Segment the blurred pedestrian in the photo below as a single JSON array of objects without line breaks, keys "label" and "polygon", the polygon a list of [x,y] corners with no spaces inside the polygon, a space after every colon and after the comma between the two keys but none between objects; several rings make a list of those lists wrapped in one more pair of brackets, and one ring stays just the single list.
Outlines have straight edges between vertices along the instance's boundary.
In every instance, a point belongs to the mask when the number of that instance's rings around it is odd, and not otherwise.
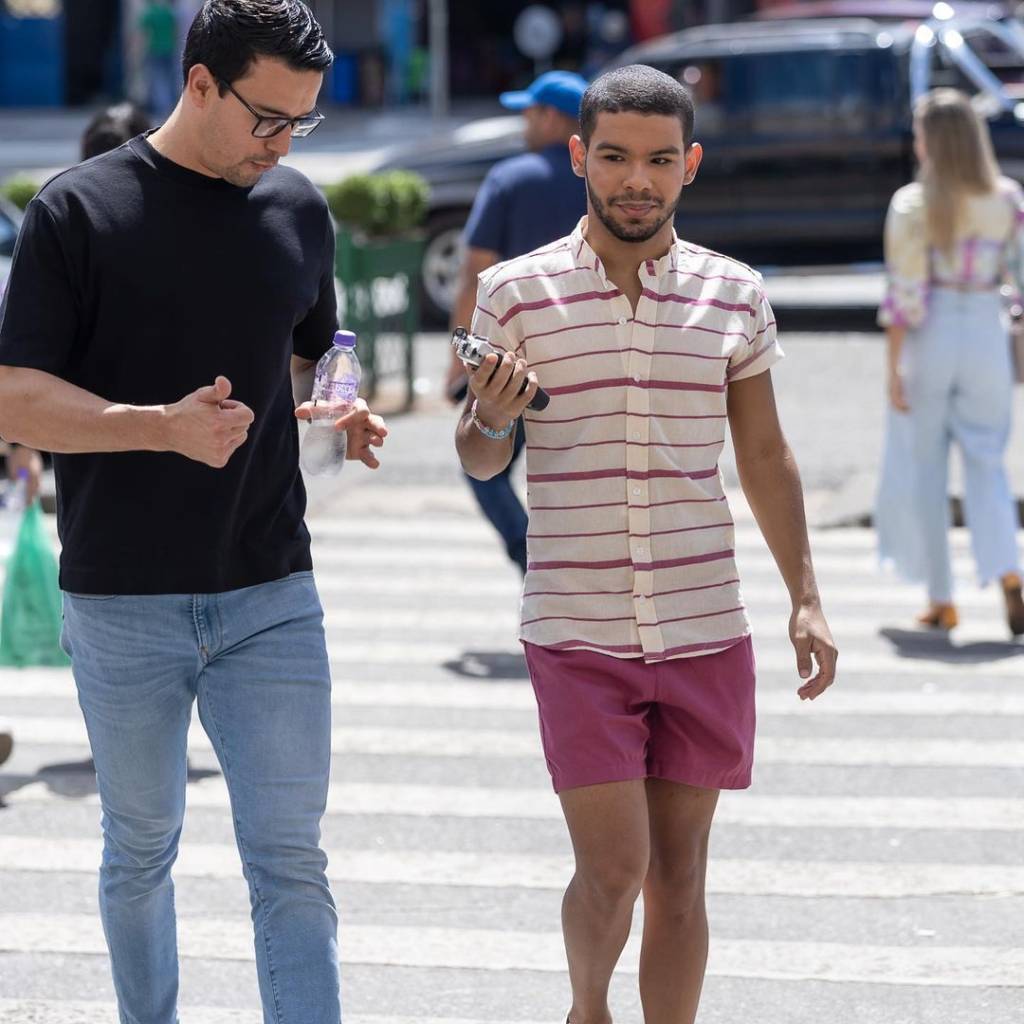
[{"label": "blurred pedestrian", "polygon": [[150,119],[144,111],[130,102],[123,102],[108,107],[97,113],[91,120],[84,131],[80,143],[80,159],[86,160],[112,150],[151,129]]},{"label": "blurred pedestrian", "polygon": [[888,337],[888,429],[877,506],[880,557],[909,579],[926,583],[929,603],[917,622],[947,631],[958,625],[947,532],[949,525],[948,462],[950,445],[955,443],[962,457],[965,514],[980,582],[1000,582],[1010,631],[1015,637],[1024,634],[1024,606],[1016,532],[1018,517],[1004,462],[1011,424],[1013,369],[1000,288],[1010,278],[1019,295],[1024,286],[1022,270],[1024,195],[1018,183],[999,175],[987,127],[963,93],[941,88],[921,98],[914,114],[914,147],[920,166],[919,179],[894,193],[884,230],[888,287],[878,318]]},{"label": "blurred pedestrian", "polygon": [[[0,324],[0,434],[56,452],[65,639],[96,765],[105,845],[100,870],[100,906],[121,1019],[171,1024],[177,1020],[178,969],[172,867],[185,810],[187,734],[195,703],[223,770],[252,907],[258,977],[265,1020],[340,1024],[337,917],[319,841],[331,760],[330,671],[304,516],[306,499],[298,464],[297,417],[309,417],[312,370],[337,330],[333,230],[324,197],[300,172],[278,164],[292,144],[320,124],[316,100],[333,57],[316,20],[301,0],[207,0],[189,31],[185,52],[186,84],[179,105],[161,129],[59,174],[28,205]],[[373,467],[387,428],[360,402],[335,425],[347,431],[348,455]]]},{"label": "blurred pedestrian", "polygon": [[[490,170],[478,192],[464,231],[465,250],[450,327],[470,325],[476,301],[479,275],[498,262],[519,257],[568,234],[587,210],[584,184],[573,171],[568,148],[569,141],[578,128],[579,107],[587,82],[572,72],[557,71],[540,75],[526,90],[501,94],[500,102],[508,109],[524,112],[524,140],[530,152],[501,161]],[[523,443],[523,430],[517,430],[512,460],[506,468],[487,481],[466,477],[480,507],[501,537],[509,557],[525,575],[528,519],[513,486],[511,475]],[[453,401],[461,402],[466,392],[465,368],[453,355],[446,386]]]},{"label": "blurred pedestrian", "polygon": [[153,116],[162,119],[168,115],[175,106],[180,90],[180,66],[178,62],[178,32],[176,15],[172,0],[146,0],[146,5],[140,16],[139,27],[143,37],[144,61],[148,109]]},{"label": "blurred pedestrian", "polygon": [[522,259],[502,263],[481,275],[474,328],[505,354],[488,356],[470,379],[472,395],[457,429],[456,444],[466,471],[483,479],[503,470],[511,457],[516,423],[541,382],[552,398],[545,410],[525,415],[531,530],[520,634],[538,704],[545,756],[570,832],[576,863],[561,915],[573,994],[569,1024],[608,1022],[608,984],[630,931],[636,898],[645,895],[640,981],[645,1020],[692,1024],[697,1011],[708,945],[704,885],[709,833],[720,790],[750,786],[754,736],[755,661],[733,552],[734,530],[718,465],[728,418],[742,487],[791,595],[790,631],[803,700],[818,697],[834,680],[836,651],[823,616],[809,550],[799,475],[778,421],[769,369],[782,355],[760,276],[746,265],[677,239],[672,223],[685,188],[697,174],[703,150],[693,140],[694,106],[680,82],[652,68],[634,65],[605,74],[587,89],[571,151],[575,172],[586,180],[589,211],[569,236]]}]

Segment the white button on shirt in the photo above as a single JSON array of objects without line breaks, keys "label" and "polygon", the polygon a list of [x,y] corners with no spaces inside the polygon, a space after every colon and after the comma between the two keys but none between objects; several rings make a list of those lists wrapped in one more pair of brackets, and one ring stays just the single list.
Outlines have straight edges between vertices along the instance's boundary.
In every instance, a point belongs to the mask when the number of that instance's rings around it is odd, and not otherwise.
[{"label": "white button on shirt", "polygon": [[481,275],[473,329],[499,347],[525,357],[552,398],[545,411],[525,414],[530,529],[520,637],[530,643],[556,649],[587,649],[622,658],[641,657],[648,662],[713,653],[738,643],[749,633],[734,557],[734,531],[718,468],[726,428],[726,401],[729,382],[764,372],[783,355],[775,338],[775,322],[758,274],[743,264],[675,238],[667,254],[644,265],[642,292],[632,320],[610,313],[609,307],[625,300],[584,238],[586,217],[573,234],[535,253],[494,266]]}]

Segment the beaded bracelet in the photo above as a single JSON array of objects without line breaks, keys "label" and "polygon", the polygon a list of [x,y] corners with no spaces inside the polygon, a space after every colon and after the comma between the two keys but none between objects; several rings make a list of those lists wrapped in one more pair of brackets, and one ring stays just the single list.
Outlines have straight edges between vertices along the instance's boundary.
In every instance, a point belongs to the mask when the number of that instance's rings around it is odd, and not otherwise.
[{"label": "beaded bracelet", "polygon": [[502,440],[508,438],[514,430],[516,424],[515,420],[510,421],[506,427],[500,430],[496,430],[488,426],[481,421],[478,414],[478,401],[474,400],[471,410],[472,421],[480,432],[492,440]]}]

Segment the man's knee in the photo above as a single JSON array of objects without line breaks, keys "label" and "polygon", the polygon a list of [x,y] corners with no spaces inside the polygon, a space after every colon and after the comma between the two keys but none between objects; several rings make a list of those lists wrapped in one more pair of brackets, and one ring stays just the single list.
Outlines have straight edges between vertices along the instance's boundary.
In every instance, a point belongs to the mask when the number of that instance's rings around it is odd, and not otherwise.
[{"label": "man's knee", "polygon": [[183,818],[183,814],[175,811],[160,816],[121,815],[106,810],[104,820],[104,838],[103,871],[107,878],[132,879],[157,885],[168,875],[177,855]]},{"label": "man's knee", "polygon": [[620,854],[597,862],[589,861],[584,865],[577,864],[574,883],[590,902],[610,908],[635,901],[641,891],[648,868],[646,851]]},{"label": "man's knee", "polygon": [[681,915],[686,915],[703,906],[707,860],[707,844],[699,841],[680,850],[674,850],[672,856],[662,856],[652,853],[644,887],[649,896],[663,908]]}]

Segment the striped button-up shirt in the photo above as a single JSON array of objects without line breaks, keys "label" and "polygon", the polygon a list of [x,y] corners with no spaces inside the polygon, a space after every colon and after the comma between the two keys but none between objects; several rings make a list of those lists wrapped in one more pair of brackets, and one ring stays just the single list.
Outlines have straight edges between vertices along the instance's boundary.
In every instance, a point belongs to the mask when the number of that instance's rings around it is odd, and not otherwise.
[{"label": "striped button-up shirt", "polygon": [[749,632],[734,557],[734,529],[717,464],[725,438],[728,383],[764,372],[782,356],[760,276],[746,265],[674,238],[669,253],[638,268],[643,288],[637,307],[609,280],[598,257],[584,239],[585,217],[570,236],[525,256],[496,265],[481,276],[473,331],[524,357],[552,398],[546,410],[525,413],[529,520],[528,569],[524,587],[520,639],[557,649],[587,649],[622,658],[643,657],[647,662],[713,653],[739,643]]}]

